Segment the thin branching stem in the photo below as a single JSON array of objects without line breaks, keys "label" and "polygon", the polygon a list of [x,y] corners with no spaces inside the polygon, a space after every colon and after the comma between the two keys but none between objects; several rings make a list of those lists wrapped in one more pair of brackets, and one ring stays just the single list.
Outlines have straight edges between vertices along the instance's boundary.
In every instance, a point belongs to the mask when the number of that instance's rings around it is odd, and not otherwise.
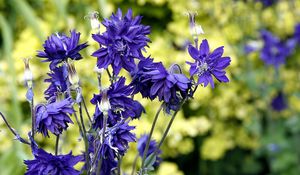
[{"label": "thin branching stem", "polygon": [[160,113],[162,109],[164,104],[161,104],[154,118],[151,128],[146,144],[142,159],[142,161],[141,172],[143,173],[144,166],[146,157],[149,147],[151,139],[156,123]]}]

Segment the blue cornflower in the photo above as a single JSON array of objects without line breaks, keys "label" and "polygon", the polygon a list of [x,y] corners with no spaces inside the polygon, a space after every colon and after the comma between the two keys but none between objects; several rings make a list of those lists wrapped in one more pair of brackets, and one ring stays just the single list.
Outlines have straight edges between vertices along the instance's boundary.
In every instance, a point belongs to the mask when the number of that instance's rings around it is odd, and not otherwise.
[{"label": "blue cornflower", "polygon": [[285,97],[282,91],[279,91],[278,93],[273,99],[271,103],[272,109],[279,112],[284,110],[288,107],[286,98]]},{"label": "blue cornflower", "polygon": [[130,117],[133,119],[140,118],[141,115],[144,110],[143,106],[137,101],[133,100],[130,96],[132,95],[132,87],[125,85],[125,78],[121,77],[118,81],[114,82],[107,90],[103,90],[100,94],[94,96],[91,101],[92,104],[96,105],[96,107],[94,115],[94,125],[93,123],[94,128],[102,128],[103,120],[103,112],[101,109],[105,106],[109,106],[108,113],[108,122],[109,126],[115,125],[122,118],[126,119]]},{"label": "blue cornflower", "polygon": [[42,149],[38,148],[36,150],[32,150],[35,158],[32,160],[25,160],[24,162],[27,166],[27,170],[25,174],[26,175],[79,175],[80,173],[78,170],[74,169],[74,164],[75,166],[78,162],[83,160],[83,156],[73,156],[71,151],[69,154],[63,155],[58,155],[56,156],[46,152]]},{"label": "blue cornflower", "polygon": [[141,60],[138,66],[138,70],[137,70],[132,74],[133,80],[131,84],[134,88],[134,93],[140,92],[144,98],[145,97],[149,98],[152,100],[158,97],[159,101],[164,101],[166,105],[166,112],[170,114],[170,110],[177,110],[180,105],[180,101],[187,96],[189,90],[191,86],[191,81],[183,74],[179,72],[177,73],[174,72],[172,67],[168,72],[161,62],[153,62],[153,60],[149,58]]},{"label": "blue cornflower", "polygon": [[[137,146],[138,150],[140,156],[143,157],[143,156],[145,149],[147,141],[149,137],[149,135],[147,134],[143,135],[139,138],[138,142]],[[150,142],[147,154],[146,155],[147,158],[150,154],[154,153],[155,150],[156,152],[157,146],[157,142],[154,140],[150,140]],[[159,150],[158,152],[157,150],[156,156],[156,160],[153,166],[155,166],[155,167],[159,165],[162,159],[160,158],[161,150]]]},{"label": "blue cornflower", "polygon": [[102,47],[91,55],[97,57],[97,64],[98,68],[107,68],[110,64],[113,69],[113,74],[115,75],[119,74],[119,71],[123,68],[130,72],[136,67],[134,60],[135,58],[139,59],[143,58],[142,51],[147,45],[150,40],[147,36],[150,32],[150,27],[140,24],[142,17],[140,16],[133,17],[131,8],[129,9],[126,15],[122,16],[122,10],[118,9],[117,13],[111,15],[110,19],[105,19],[102,23],[106,28],[106,32],[99,34],[95,34],[92,36]]},{"label": "blue cornflower", "polygon": [[71,31],[70,32],[71,36],[70,37],[65,35],[66,34],[53,34],[49,37],[48,38],[43,45],[44,49],[44,51],[38,51],[38,52],[37,56],[43,58],[48,58],[43,61],[47,62],[51,62],[50,65],[50,69],[53,69],[52,70],[60,63],[67,60],[69,58],[73,60],[78,60],[82,58],[82,56],[78,52],[88,46],[87,43],[79,44],[80,32],[76,33],[76,32],[77,31],[73,30]]},{"label": "blue cornflower", "polygon": [[282,41],[276,36],[275,36],[271,33],[265,30],[262,30],[261,33],[261,38],[263,39],[264,45],[262,49],[260,54],[261,58],[265,63],[267,65],[271,65],[275,67],[275,68],[279,68],[280,65],[285,63],[286,58],[291,54],[294,48],[296,43],[294,39],[288,40],[286,42]]},{"label": "blue cornflower", "polygon": [[48,130],[54,134],[57,135],[61,134],[63,130],[67,129],[68,125],[68,123],[73,123],[69,116],[70,115],[74,113],[74,110],[72,106],[72,102],[71,98],[66,98],[66,99],[48,104],[44,105],[44,104],[37,105],[35,111],[36,121],[37,131],[41,133],[45,136],[49,137]]},{"label": "blue cornflower", "polygon": [[63,94],[66,92],[67,92],[69,85],[70,84],[68,80],[68,73],[67,69],[65,65],[61,65],[63,66],[56,67],[52,70],[50,71],[52,72],[47,74],[51,77],[47,79],[45,79],[45,82],[49,82],[50,84],[46,91],[44,92],[46,100],[50,100],[52,102],[56,100],[57,96],[58,95]]},{"label": "blue cornflower", "polygon": [[195,61],[194,63],[188,62],[187,62],[190,66],[190,75],[193,76],[196,74],[198,77],[197,85],[203,83],[205,88],[209,83],[213,89],[214,87],[214,83],[212,75],[220,82],[228,82],[229,80],[225,74],[226,74],[225,70],[224,70],[229,64],[230,66],[230,57],[222,57],[223,53],[223,46],[216,49],[211,53],[210,52],[209,45],[206,39],[203,39],[200,48],[196,48],[190,44],[188,50],[190,55]]}]

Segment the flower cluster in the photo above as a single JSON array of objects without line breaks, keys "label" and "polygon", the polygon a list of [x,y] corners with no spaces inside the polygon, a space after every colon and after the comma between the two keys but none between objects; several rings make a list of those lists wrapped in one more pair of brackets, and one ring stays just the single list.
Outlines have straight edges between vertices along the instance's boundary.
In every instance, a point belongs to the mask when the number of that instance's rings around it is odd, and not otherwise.
[{"label": "flower cluster", "polygon": [[[152,58],[142,55],[149,41],[150,27],[141,24],[141,16],[133,17],[131,9],[124,16],[119,8],[116,14],[112,14],[109,19],[105,19],[102,23],[106,28],[105,32],[91,35],[100,44],[100,48],[91,55],[97,57],[97,69],[105,69],[110,79],[110,85],[107,89],[101,86],[102,73],[97,72],[99,84],[99,93],[94,95],[90,101],[96,108],[91,119],[82,94],[82,89],[80,80],[75,68],[75,62],[82,58],[80,51],[88,46],[87,43],[79,44],[80,34],[72,30],[69,36],[57,33],[50,36],[44,43],[44,51],[39,51],[37,57],[47,58],[42,62],[50,62],[48,77],[45,82],[50,83],[48,88],[44,92],[46,103],[34,104],[33,96],[32,77],[27,60],[25,63],[26,83],[28,90],[27,99],[30,103],[32,115],[32,131],[29,135],[30,142],[23,138],[9,125],[1,114],[6,123],[18,140],[25,144],[31,145],[32,152],[34,156],[34,160],[24,160],[27,167],[26,174],[53,174],[66,175],[89,174],[94,175],[99,174],[103,175],[120,173],[121,158],[125,156],[131,142],[136,142],[136,137],[134,133],[135,127],[130,124],[131,120],[139,119],[145,110],[139,101],[133,99],[138,92],[145,98],[162,102],[155,117],[150,134],[144,135],[138,140],[137,149],[142,159],[142,165],[138,174],[146,174],[161,163],[161,152],[160,147],[166,136],[177,113],[185,102],[193,96],[199,84],[206,86],[210,83],[213,88],[214,86],[212,75],[221,82],[229,82],[224,69],[230,64],[230,57],[223,57],[223,46],[210,53],[207,40],[203,40],[199,49],[197,45],[198,35],[203,34],[201,26],[196,24],[194,16],[189,16],[196,46],[189,45],[189,52],[195,63],[187,62],[190,66],[190,77],[185,76],[179,65],[174,64],[168,69],[160,62],[155,62]],[[82,155],[73,156],[71,151],[68,155],[59,153],[58,146],[61,134],[67,130],[69,123],[74,124],[71,115],[75,117],[85,148]],[[158,146],[151,137],[155,124],[163,107],[168,114],[172,114],[172,118]],[[36,131],[46,137],[50,137],[49,132],[56,136],[55,156],[38,147],[34,139]],[[99,29],[100,24],[97,18],[97,13],[93,12],[90,17],[92,27]],[[130,73],[131,82],[126,83],[129,79],[119,75],[121,70],[125,70]],[[80,172],[73,167],[81,160],[84,164]],[[198,82],[194,81],[194,75],[198,75]],[[109,73],[112,67],[114,74]],[[85,119],[83,109],[88,118]],[[151,156],[156,156],[153,160]],[[135,167],[132,172],[135,173]]]}]

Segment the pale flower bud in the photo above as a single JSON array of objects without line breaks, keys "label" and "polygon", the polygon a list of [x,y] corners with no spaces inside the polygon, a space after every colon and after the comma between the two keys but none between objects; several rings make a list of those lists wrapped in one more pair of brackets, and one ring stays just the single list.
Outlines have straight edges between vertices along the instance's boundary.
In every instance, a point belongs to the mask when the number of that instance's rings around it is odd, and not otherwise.
[{"label": "pale flower bud", "polygon": [[79,86],[79,77],[76,71],[73,61],[71,61],[67,63],[68,75],[69,73],[68,77],[71,85],[73,89],[77,89]]},{"label": "pale flower bud", "polygon": [[91,28],[94,30],[95,29],[100,29],[100,23],[98,19],[99,15],[100,14],[96,11],[92,11],[94,12],[90,12],[87,16],[84,17],[90,19]]},{"label": "pale flower bud", "polygon": [[32,86],[33,75],[31,71],[29,66],[29,62],[30,58],[24,58],[23,60],[25,65],[24,76],[24,81],[28,87],[29,88],[33,87]]},{"label": "pale flower bud", "polygon": [[111,109],[111,107],[108,96],[107,95],[107,89],[104,89],[102,93],[102,98],[100,103],[98,103],[98,107],[100,111],[104,113],[104,115],[107,115],[109,110]]}]

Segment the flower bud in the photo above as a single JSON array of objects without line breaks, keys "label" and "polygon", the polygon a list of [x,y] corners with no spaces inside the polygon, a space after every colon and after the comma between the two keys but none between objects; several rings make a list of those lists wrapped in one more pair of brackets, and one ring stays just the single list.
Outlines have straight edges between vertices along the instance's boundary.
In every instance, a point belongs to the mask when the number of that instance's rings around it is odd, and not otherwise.
[{"label": "flower bud", "polygon": [[100,111],[104,113],[104,115],[107,115],[109,110],[111,109],[111,107],[108,96],[107,95],[107,89],[104,89],[102,93],[102,96],[101,101],[102,102],[98,103],[98,107]]},{"label": "flower bud", "polygon": [[69,73],[68,77],[71,85],[71,89],[77,89],[79,86],[79,77],[76,71],[73,61],[71,61],[67,63],[68,75]]},{"label": "flower bud", "polygon": [[100,29],[100,23],[98,19],[99,15],[100,14],[96,11],[92,11],[94,12],[90,12],[87,16],[84,17],[90,19],[91,28],[94,30],[95,29],[101,30]]},{"label": "flower bud", "polygon": [[102,74],[103,73],[105,69],[103,68],[98,68],[97,64],[96,66],[95,64],[94,71],[95,72],[98,74]]},{"label": "flower bud", "polygon": [[25,65],[24,76],[24,82],[25,82],[27,87],[30,88],[32,88],[32,84],[33,76],[29,66],[29,62],[30,58],[24,58],[23,60]]}]

